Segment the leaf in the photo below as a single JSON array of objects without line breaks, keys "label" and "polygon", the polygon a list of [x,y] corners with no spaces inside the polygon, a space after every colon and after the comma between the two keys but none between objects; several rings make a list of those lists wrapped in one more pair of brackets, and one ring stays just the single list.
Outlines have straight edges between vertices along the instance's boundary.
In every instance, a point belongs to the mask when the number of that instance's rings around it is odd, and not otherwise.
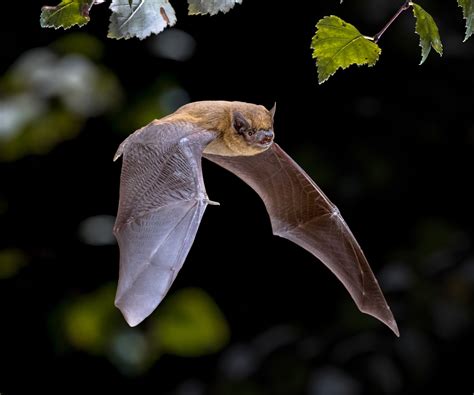
[{"label": "leaf", "polygon": [[425,11],[422,7],[415,3],[412,3],[414,15],[416,19],[415,31],[420,37],[420,45],[422,49],[422,57],[420,65],[425,62],[429,54],[432,46],[441,57],[443,53],[443,47],[440,38],[438,29],[436,24],[430,14]]},{"label": "leaf", "polygon": [[208,14],[215,15],[219,12],[226,13],[236,5],[234,4],[241,4],[243,0],[188,0],[188,11],[189,15]]},{"label": "leaf", "polygon": [[158,34],[168,26],[174,25],[176,21],[175,11],[168,0],[131,0],[112,0],[110,7],[112,11],[109,28],[108,37],[118,39],[128,39],[132,37],[137,37],[140,39],[144,39],[153,33]]},{"label": "leaf", "polygon": [[183,356],[201,356],[218,351],[229,341],[229,328],[224,316],[210,296],[200,289],[194,288],[185,288],[167,297],[157,312],[156,317],[152,327],[153,339],[167,353]]},{"label": "leaf", "polygon": [[316,60],[318,71],[318,79],[320,84],[324,82],[340,68],[344,69],[353,64],[373,66],[377,61],[381,52],[380,47],[369,37],[364,36],[352,25],[344,21],[338,17],[333,15],[325,17],[318,22],[316,26],[316,33],[312,40],[311,48],[313,49],[313,56]]},{"label": "leaf", "polygon": [[90,19],[89,16],[89,11],[96,1],[92,0],[62,0],[60,4],[56,6],[46,6],[42,7],[42,11],[40,17],[40,24],[43,28],[46,27],[61,28],[67,29],[75,25],[82,26],[88,23]]},{"label": "leaf", "polygon": [[466,20],[466,31],[465,35],[464,42],[473,34],[474,24],[474,0],[458,0],[458,4],[461,8],[462,7],[464,19]]}]

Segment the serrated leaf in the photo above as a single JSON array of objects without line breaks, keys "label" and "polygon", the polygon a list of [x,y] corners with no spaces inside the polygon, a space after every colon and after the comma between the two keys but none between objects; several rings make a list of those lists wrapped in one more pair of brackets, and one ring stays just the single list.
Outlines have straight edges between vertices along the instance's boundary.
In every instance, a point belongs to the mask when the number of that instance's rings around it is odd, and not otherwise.
[{"label": "serrated leaf", "polygon": [[112,0],[110,7],[112,11],[109,28],[108,37],[118,39],[136,37],[143,39],[152,34],[158,34],[168,26],[173,26],[176,22],[176,17],[175,12],[168,0],[132,0],[130,6],[130,0]]},{"label": "serrated leaf", "polygon": [[426,61],[432,47],[441,57],[443,53],[443,48],[437,25],[429,13],[426,12],[422,7],[415,3],[412,3],[414,15],[416,19],[415,31],[420,37],[420,46],[422,49],[422,57],[420,65]]},{"label": "serrated leaf", "polygon": [[353,64],[373,66],[377,61],[381,52],[380,47],[368,37],[362,35],[353,25],[346,22],[335,15],[325,17],[318,22],[316,26],[316,33],[312,40],[313,58],[316,58],[318,73],[318,79],[320,84],[324,82],[340,68],[344,69]]},{"label": "serrated leaf", "polygon": [[45,27],[62,28],[67,29],[75,25],[82,26],[88,23],[90,19],[89,16],[89,11],[96,1],[92,0],[63,0],[58,6],[46,6],[42,7],[42,11],[40,17],[40,26]]},{"label": "serrated leaf", "polygon": [[231,9],[237,4],[241,4],[243,0],[188,0],[188,11],[189,15],[207,14],[214,15],[220,12],[226,13]]},{"label": "serrated leaf", "polygon": [[473,34],[474,26],[474,0],[458,0],[458,5],[462,8],[463,12],[464,19],[466,20],[466,31],[465,35],[464,42]]}]

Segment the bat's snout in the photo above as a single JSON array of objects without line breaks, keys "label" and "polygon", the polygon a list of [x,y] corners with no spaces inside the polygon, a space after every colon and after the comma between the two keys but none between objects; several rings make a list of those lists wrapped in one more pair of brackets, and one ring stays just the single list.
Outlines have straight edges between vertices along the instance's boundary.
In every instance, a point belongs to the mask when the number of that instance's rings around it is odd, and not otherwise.
[{"label": "bat's snout", "polygon": [[261,130],[263,131],[259,131],[257,135],[258,142],[260,145],[267,146],[272,143],[272,142],[274,138],[274,132],[271,130]]}]

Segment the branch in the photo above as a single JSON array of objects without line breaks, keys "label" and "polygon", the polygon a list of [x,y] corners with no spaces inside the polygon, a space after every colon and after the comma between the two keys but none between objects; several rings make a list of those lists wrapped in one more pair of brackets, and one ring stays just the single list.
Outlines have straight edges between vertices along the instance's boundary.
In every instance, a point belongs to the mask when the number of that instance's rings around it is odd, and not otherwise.
[{"label": "branch", "polygon": [[410,0],[406,0],[404,4],[401,7],[396,13],[378,33],[373,37],[373,40],[376,44],[384,33],[390,26],[401,14],[412,6],[412,4]]}]

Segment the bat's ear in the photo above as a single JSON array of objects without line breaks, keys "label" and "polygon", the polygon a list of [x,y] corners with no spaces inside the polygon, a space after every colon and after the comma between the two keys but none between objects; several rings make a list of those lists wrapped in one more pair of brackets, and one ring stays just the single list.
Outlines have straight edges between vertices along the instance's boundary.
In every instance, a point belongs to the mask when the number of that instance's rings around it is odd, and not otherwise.
[{"label": "bat's ear", "polygon": [[237,133],[242,133],[250,128],[250,125],[247,120],[243,115],[243,114],[238,111],[234,111],[233,114],[232,120],[233,126]]},{"label": "bat's ear", "polygon": [[276,101],[273,106],[269,111],[272,117],[272,121],[273,120],[275,115],[276,109]]}]

